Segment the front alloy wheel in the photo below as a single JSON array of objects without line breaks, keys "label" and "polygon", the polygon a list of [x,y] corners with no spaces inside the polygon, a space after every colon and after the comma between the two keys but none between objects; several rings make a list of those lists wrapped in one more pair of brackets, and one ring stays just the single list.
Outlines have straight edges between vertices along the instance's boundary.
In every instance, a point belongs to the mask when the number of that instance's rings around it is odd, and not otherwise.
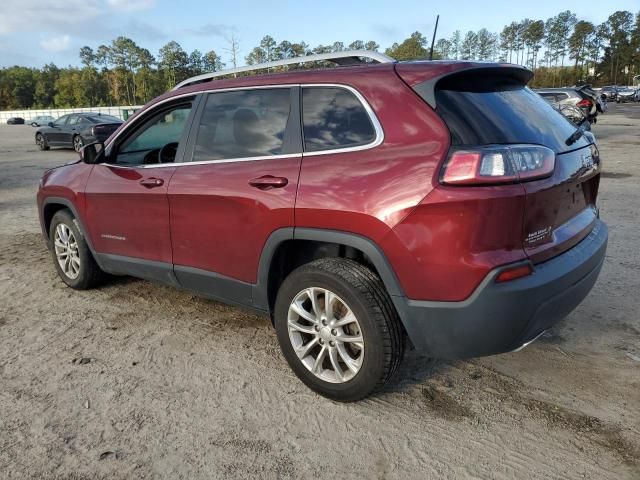
[{"label": "front alloy wheel", "polygon": [[302,364],[319,379],[332,383],[341,383],[351,380],[360,370],[364,357],[364,342],[358,321],[350,308],[339,296],[327,289],[310,287],[299,292],[290,304],[288,318],[289,339]]},{"label": "front alloy wheel", "polygon": [[49,245],[57,272],[61,279],[69,286],[75,289],[87,289],[99,285],[104,279],[104,274],[96,263],[80,228],[79,223],[67,209],[61,209],[53,216],[49,229]]},{"label": "front alloy wheel", "polygon": [[69,279],[74,280],[79,276],[81,265],[81,261],[77,242],[74,234],[68,226],[63,223],[59,223],[55,229],[54,244],[55,254],[59,265],[62,271]]}]

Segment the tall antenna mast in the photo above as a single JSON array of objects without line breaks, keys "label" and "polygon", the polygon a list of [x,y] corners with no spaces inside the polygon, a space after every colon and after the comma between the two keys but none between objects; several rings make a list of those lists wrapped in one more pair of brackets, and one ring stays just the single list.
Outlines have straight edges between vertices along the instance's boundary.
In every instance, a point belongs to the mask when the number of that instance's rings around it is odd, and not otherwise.
[{"label": "tall antenna mast", "polygon": [[437,15],[435,26],[433,34],[432,40],[429,57],[429,60],[433,60],[434,43],[435,43],[436,36],[438,25],[439,19],[439,15]]}]

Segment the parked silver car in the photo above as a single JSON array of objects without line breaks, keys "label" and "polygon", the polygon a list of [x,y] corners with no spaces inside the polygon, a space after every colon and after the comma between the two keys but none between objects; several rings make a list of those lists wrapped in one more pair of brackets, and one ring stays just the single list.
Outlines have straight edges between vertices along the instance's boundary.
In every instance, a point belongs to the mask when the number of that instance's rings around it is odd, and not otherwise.
[{"label": "parked silver car", "polygon": [[36,116],[29,120],[29,124],[34,127],[45,126],[49,124],[50,122],[54,122],[55,118],[51,116]]},{"label": "parked silver car", "polygon": [[631,102],[635,102],[639,101],[638,90],[633,88],[628,87],[618,88],[617,103]]},{"label": "parked silver car", "polygon": [[596,98],[582,91],[581,87],[565,87],[563,88],[557,88],[537,89],[533,90],[540,95],[551,104],[565,104],[572,105],[579,108],[583,111],[590,123],[595,123],[598,113],[598,103]]}]

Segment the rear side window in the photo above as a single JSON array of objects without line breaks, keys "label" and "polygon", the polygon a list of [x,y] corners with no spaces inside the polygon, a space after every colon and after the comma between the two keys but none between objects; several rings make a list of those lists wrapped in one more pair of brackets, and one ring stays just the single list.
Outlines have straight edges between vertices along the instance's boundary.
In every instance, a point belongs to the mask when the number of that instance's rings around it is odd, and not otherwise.
[{"label": "rear side window", "polygon": [[302,97],[302,108],[304,143],[305,151],[312,152],[365,145],[375,140],[376,133],[369,116],[363,105],[353,93],[343,88],[333,87],[304,87]]},{"label": "rear side window", "polygon": [[585,146],[589,143],[583,137],[569,147],[565,142],[577,127],[559,113],[548,103],[537,94],[521,84],[509,81],[491,81],[485,78],[484,81],[458,81],[438,86],[435,93],[436,109],[449,128],[453,146],[524,143],[544,145],[557,152],[572,150]]},{"label": "rear side window", "polygon": [[278,88],[234,91],[209,94],[198,130],[193,160],[202,161],[278,155],[283,153],[285,133],[289,116],[291,92],[289,88]]},{"label": "rear side window", "polygon": [[545,100],[552,103],[556,101],[556,96],[554,93],[550,93],[542,92],[544,93],[539,93]]},{"label": "rear side window", "polygon": [[98,116],[88,117],[89,120],[94,123],[105,123],[116,122],[120,123],[122,121],[118,118],[113,116],[107,115],[100,115]]}]

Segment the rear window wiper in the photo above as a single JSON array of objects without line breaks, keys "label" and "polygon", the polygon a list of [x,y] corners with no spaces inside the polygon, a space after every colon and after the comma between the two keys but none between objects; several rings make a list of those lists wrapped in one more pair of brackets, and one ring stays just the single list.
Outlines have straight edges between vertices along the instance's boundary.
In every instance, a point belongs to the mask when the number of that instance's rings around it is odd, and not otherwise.
[{"label": "rear window wiper", "polygon": [[565,142],[567,146],[570,146],[576,142],[579,138],[583,136],[585,131],[584,124],[584,123],[589,120],[585,119],[580,124],[571,136],[568,137]]}]

